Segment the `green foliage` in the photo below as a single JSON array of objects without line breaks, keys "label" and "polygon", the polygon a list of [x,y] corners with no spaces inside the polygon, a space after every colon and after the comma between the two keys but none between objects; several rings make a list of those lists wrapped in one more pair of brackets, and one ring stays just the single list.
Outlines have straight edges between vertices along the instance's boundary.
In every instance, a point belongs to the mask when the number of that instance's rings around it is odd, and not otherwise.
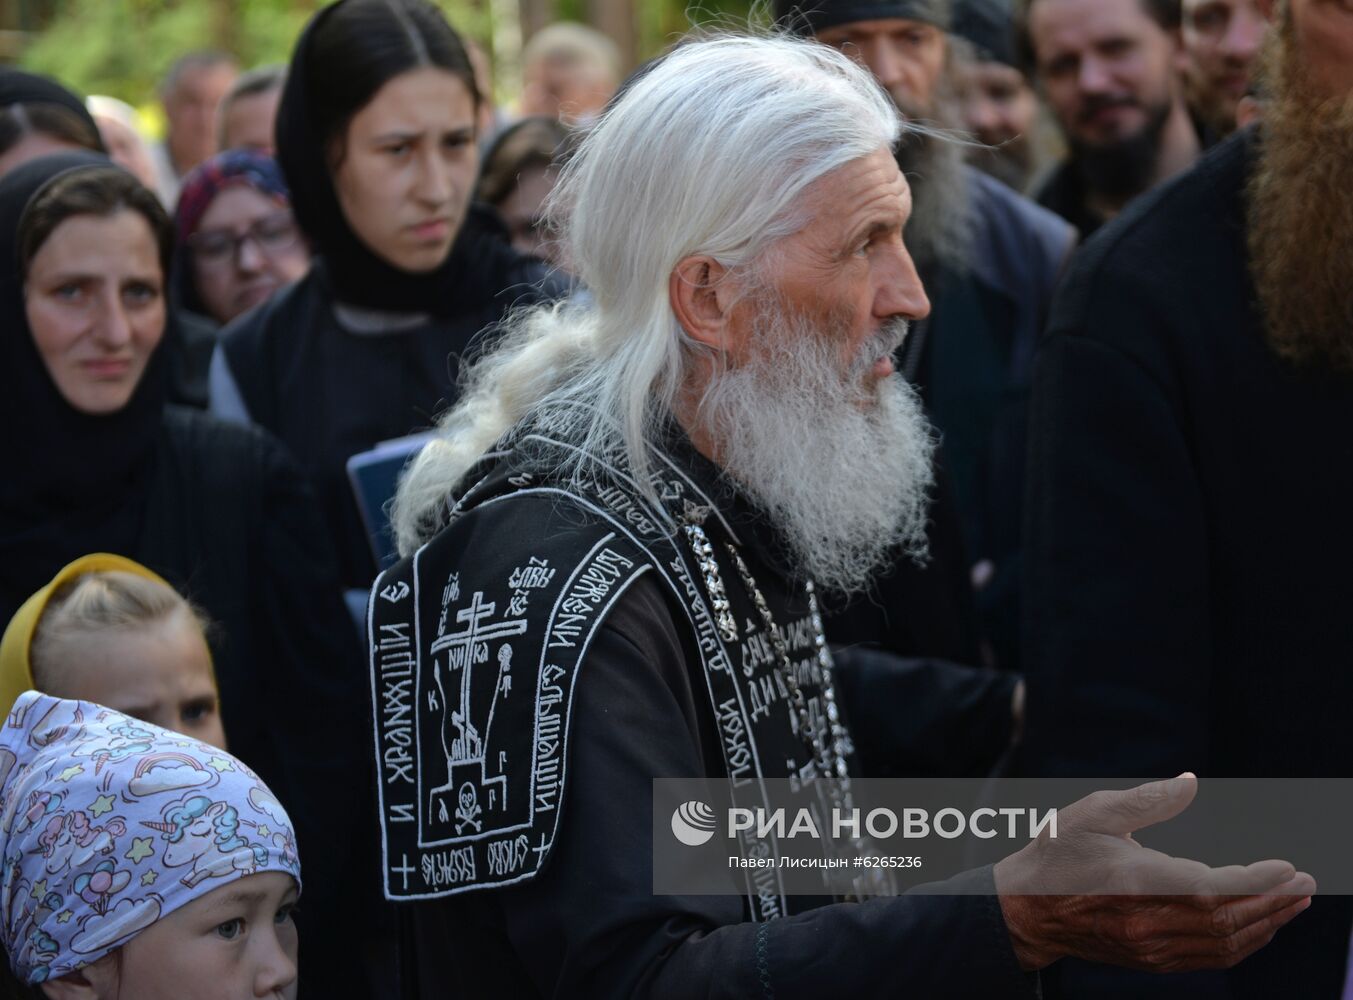
[{"label": "green foliage", "polygon": [[693,26],[714,26],[723,25],[731,27],[746,25],[754,5],[752,0],[668,0],[668,2],[644,3],[635,6],[638,20],[641,58],[650,58],[659,54],[676,41]]},{"label": "green foliage", "polygon": [[152,100],[159,81],[176,58],[191,50],[208,48],[230,50],[246,64],[285,60],[290,45],[309,11],[287,0],[234,0],[176,3],[171,0],[65,0],[55,18],[25,51],[21,65],[56,77],[81,93],[106,93],[139,105]]},{"label": "green foliage", "polygon": [[[304,22],[328,0],[60,0],[54,17],[29,45],[20,61],[24,67],[56,77],[81,93],[106,93],[143,107],[154,102],[157,85],[176,58],[188,51],[206,48],[229,50],[246,66],[286,61]],[[634,6],[641,59],[659,53],[694,23],[746,20],[751,0],[643,0]],[[491,4],[483,0],[435,0],[458,30],[483,42],[492,36]],[[586,21],[586,0],[555,0],[554,7],[558,17]]]},{"label": "green foliage", "polygon": [[[311,0],[64,0],[53,19],[26,49],[21,62],[24,67],[56,77],[81,93],[106,93],[140,106],[154,100],[156,89],[167,69],[181,54],[198,49],[222,49],[235,55],[244,66],[286,62],[302,27],[323,1]],[[470,0],[436,0],[458,29],[481,38],[488,34],[487,14]]]}]

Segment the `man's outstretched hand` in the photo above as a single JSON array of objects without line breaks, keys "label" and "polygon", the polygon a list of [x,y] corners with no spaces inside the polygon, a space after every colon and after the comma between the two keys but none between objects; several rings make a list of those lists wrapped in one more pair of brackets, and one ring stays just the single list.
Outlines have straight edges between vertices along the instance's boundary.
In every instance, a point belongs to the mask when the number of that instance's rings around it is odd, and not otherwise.
[{"label": "man's outstretched hand", "polygon": [[1144,848],[1131,837],[1134,831],[1172,818],[1189,805],[1197,792],[1197,778],[1188,773],[1172,780],[1150,783],[1125,791],[1098,791],[1059,811],[1055,839],[1046,833],[995,866],[996,887],[1018,961],[1025,970],[1037,970],[1065,956],[1162,973],[1230,967],[1267,944],[1280,928],[1308,907],[1316,886],[1313,878],[1283,860],[1217,868]]}]

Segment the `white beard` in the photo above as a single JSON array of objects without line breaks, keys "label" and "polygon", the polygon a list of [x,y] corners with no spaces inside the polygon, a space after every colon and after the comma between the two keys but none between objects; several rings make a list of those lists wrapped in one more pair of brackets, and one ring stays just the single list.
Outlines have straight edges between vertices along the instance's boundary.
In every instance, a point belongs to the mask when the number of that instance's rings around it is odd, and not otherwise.
[{"label": "white beard", "polygon": [[864,376],[878,359],[891,355],[906,334],[906,321],[892,322],[864,347],[847,372],[841,370],[836,331],[815,329],[808,321],[772,307],[763,309],[755,332],[761,348],[754,359],[737,369],[715,374],[697,411],[702,425],[718,445],[718,462],[740,490],[764,512],[789,547],[798,574],[836,592],[858,591],[887,556],[900,551],[922,562],[927,550],[926,530],[934,441],[916,392],[897,374],[869,389]]}]

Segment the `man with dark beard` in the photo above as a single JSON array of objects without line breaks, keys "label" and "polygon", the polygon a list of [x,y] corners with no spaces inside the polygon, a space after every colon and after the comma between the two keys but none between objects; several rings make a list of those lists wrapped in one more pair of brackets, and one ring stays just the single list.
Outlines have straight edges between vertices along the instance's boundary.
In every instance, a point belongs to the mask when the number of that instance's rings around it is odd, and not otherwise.
[{"label": "man with dark beard", "polygon": [[1086,239],[1134,198],[1191,166],[1199,154],[1202,144],[1185,101],[1181,72],[1179,0],[1024,0],[1018,29],[1024,60],[1066,137],[1070,152],[1066,162],[1051,175],[1035,195],[1037,201],[1071,222]]},{"label": "man with dark beard", "polygon": [[1182,0],[1181,43],[1186,58],[1185,75],[1189,104],[1208,132],[1224,138],[1237,128],[1237,113],[1241,101],[1250,91],[1257,59],[1269,22],[1261,13],[1258,0]]},{"label": "man with dark beard", "polygon": [[[1142,850],[1125,835],[1182,810],[1196,787],[1190,777],[1085,798],[1062,812],[1056,833],[940,886],[969,895],[880,895],[856,880],[860,900],[789,894],[778,873],[727,885],[741,895],[668,895],[655,888],[655,847],[676,828],[653,815],[655,778],[717,778],[737,805],[763,803],[767,781],[788,784],[799,808],[849,808],[858,728],[823,630],[817,583],[853,590],[888,552],[922,544],[931,441],[912,388],[894,374],[891,355],[929,306],[903,239],[911,196],[890,149],[903,128],[894,108],[861,68],[830,48],[785,38],[721,37],[680,46],[629,86],[565,165],[552,206],[573,271],[591,292],[590,300],[515,313],[499,343],[470,369],[468,388],[400,485],[393,517],[403,558],[374,584],[369,627],[386,895],[403,904],[405,997],[712,997],[1034,997],[1035,971],[1071,953],[1140,967],[1226,966],[1256,948],[1306,905],[1315,883],[1279,861],[1223,872]],[[1120,885],[1163,886],[1180,895],[1040,895],[1069,870]]]},{"label": "man with dark beard", "polygon": [[[1353,678],[1345,668],[1353,644],[1347,568],[1353,556],[1353,469],[1348,438],[1353,422],[1353,9],[1321,0],[1268,0],[1274,22],[1260,66],[1271,100],[1258,131],[1241,132],[1208,154],[1194,170],[1134,206],[1084,251],[1069,277],[1038,363],[1031,425],[1026,762],[1030,774],[1139,776],[1191,768],[1204,775],[1247,777],[1344,776],[1353,757]],[[1274,950],[1248,961],[1207,994],[1195,983],[1179,995],[1336,998],[1342,985],[1353,906],[1342,897],[1321,899],[1284,934]],[[1147,996],[1140,983],[1111,992],[1099,984],[1079,996]]]},{"label": "man with dark beard", "polygon": [[984,147],[969,151],[969,162],[1020,192],[1026,191],[1033,180],[1041,175],[1049,162],[1063,155],[1060,137],[1053,135],[1056,127],[1046,113],[1032,83],[1019,64],[1015,43],[1013,0],[955,0],[950,45],[954,56],[954,73],[965,129],[973,134]]},{"label": "man with dark beard", "polygon": [[[942,436],[943,466],[951,480],[983,633],[999,667],[1018,668],[1020,543],[1026,408],[1031,359],[1058,279],[1076,241],[1071,227],[965,162],[965,147],[932,130],[914,129],[901,140],[895,156],[912,190],[914,209],[905,234],[933,306],[930,318],[918,324],[897,359],[901,370],[921,393],[927,414]],[[947,35],[952,13],[949,0],[777,0],[778,23],[840,50],[866,65],[908,121],[946,128],[962,127],[952,80],[952,58]],[[886,606],[893,599],[887,579],[874,603]]]}]

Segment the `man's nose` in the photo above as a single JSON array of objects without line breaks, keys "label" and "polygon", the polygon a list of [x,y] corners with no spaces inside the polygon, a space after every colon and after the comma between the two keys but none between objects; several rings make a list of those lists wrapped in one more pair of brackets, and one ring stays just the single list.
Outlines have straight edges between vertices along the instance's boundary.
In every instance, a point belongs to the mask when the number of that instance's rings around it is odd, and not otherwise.
[{"label": "man's nose", "polygon": [[872,73],[888,92],[896,92],[899,88],[906,94],[906,61],[887,41],[877,40],[867,43],[862,48],[862,58]]},{"label": "man's nose", "polygon": [[1223,55],[1234,60],[1248,62],[1256,56],[1261,46],[1269,23],[1262,16],[1251,4],[1243,3],[1235,11],[1221,42],[1221,51]]},{"label": "man's nose", "polygon": [[874,314],[876,318],[885,319],[900,317],[913,321],[922,320],[929,315],[932,306],[910,253],[902,246],[896,255],[891,256],[891,265],[881,271],[875,295]]},{"label": "man's nose", "polygon": [[1078,77],[1078,86],[1082,93],[1095,95],[1102,94],[1110,90],[1112,86],[1112,74],[1108,65],[1105,61],[1092,54],[1088,54],[1081,60]]},{"label": "man's nose", "polygon": [[974,97],[969,100],[966,111],[969,124],[972,130],[978,133],[991,133],[996,130],[1000,122],[999,116],[996,111],[994,102],[984,97]]}]

